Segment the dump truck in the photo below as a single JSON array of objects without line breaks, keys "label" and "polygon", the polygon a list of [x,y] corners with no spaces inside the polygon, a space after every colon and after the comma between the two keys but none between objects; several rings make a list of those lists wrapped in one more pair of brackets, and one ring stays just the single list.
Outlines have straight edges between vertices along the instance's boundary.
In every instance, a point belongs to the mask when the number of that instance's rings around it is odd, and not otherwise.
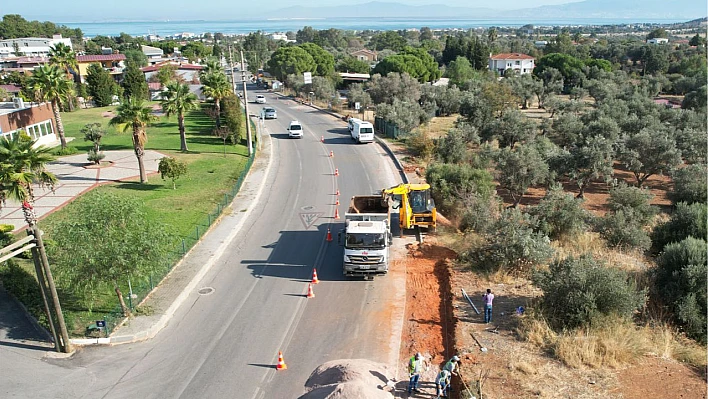
[{"label": "dump truck", "polygon": [[392,242],[392,236],[390,230],[390,209],[387,201],[378,195],[370,196],[352,196],[348,210],[344,215],[345,229],[339,233],[339,243],[344,246],[344,255],[343,272],[345,276],[363,276],[368,279],[373,279],[376,274],[387,274],[389,263],[389,248]]},{"label": "dump truck", "polygon": [[410,229],[414,227],[427,227],[429,231],[435,231],[437,215],[435,204],[431,194],[431,189],[429,184],[408,184],[404,183],[397,186],[382,190],[382,197],[391,203],[394,209],[399,209],[400,230],[402,235],[404,229]]}]

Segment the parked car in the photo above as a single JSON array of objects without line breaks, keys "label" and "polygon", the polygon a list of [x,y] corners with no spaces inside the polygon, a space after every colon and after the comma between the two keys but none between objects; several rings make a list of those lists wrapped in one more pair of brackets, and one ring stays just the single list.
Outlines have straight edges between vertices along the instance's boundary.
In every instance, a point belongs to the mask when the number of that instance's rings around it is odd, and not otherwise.
[{"label": "parked car", "polygon": [[261,95],[257,95],[256,98],[255,102],[259,104],[264,104],[266,103],[266,99],[265,96]]},{"label": "parked car", "polygon": [[269,108],[264,108],[264,119],[277,119],[277,111],[273,108],[267,107]]},{"label": "parked car", "polygon": [[291,138],[302,138],[303,136],[303,130],[302,126],[299,122],[295,120],[290,122],[290,124],[288,128],[288,136]]}]

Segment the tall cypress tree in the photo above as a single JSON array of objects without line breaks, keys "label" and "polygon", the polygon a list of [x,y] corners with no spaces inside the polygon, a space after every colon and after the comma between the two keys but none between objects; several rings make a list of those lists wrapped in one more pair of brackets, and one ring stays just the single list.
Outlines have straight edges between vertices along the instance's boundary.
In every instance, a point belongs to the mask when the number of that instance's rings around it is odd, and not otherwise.
[{"label": "tall cypress tree", "polygon": [[141,72],[137,64],[132,62],[128,62],[122,86],[124,89],[124,98],[136,97],[147,100],[149,97],[148,85],[145,79],[143,72]]},{"label": "tall cypress tree", "polygon": [[96,106],[101,107],[107,106],[111,104],[115,90],[116,83],[107,70],[104,69],[101,65],[96,63],[97,64],[91,64],[87,69],[87,81],[89,94],[92,96]]}]

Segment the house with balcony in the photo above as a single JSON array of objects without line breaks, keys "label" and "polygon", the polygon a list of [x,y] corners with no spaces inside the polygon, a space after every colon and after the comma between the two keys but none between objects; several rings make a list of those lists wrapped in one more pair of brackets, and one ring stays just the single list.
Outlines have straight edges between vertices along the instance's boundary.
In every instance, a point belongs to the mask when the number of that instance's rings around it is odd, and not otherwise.
[{"label": "house with balcony", "polygon": [[509,69],[516,71],[520,74],[527,74],[532,73],[535,66],[535,58],[526,54],[518,53],[500,53],[502,54],[490,55],[488,69],[497,72],[501,75],[504,75],[505,71]]},{"label": "house with balcony", "polygon": [[47,57],[50,52],[50,48],[62,43],[72,48],[71,38],[64,38],[59,34],[49,38],[39,38],[35,37],[19,38],[0,40],[0,59],[11,57],[19,57],[23,56],[30,57]]},{"label": "house with balcony", "polygon": [[84,55],[75,57],[77,61],[79,81],[84,84],[86,81],[87,72],[89,65],[98,63],[112,75],[114,79],[118,82],[122,81],[124,70],[126,66],[125,64],[126,56],[123,54],[107,54],[103,55]]},{"label": "house with balcony", "polygon": [[149,82],[154,81],[154,79],[161,67],[172,65],[176,67],[176,74],[188,83],[197,84],[199,83],[199,73],[204,67],[200,65],[185,63],[177,61],[170,60],[161,62],[152,65],[140,69],[145,74],[145,79]]},{"label": "house with balcony", "polygon": [[148,64],[154,64],[163,60],[164,55],[164,51],[160,48],[145,45],[141,45],[141,50],[148,60]]}]

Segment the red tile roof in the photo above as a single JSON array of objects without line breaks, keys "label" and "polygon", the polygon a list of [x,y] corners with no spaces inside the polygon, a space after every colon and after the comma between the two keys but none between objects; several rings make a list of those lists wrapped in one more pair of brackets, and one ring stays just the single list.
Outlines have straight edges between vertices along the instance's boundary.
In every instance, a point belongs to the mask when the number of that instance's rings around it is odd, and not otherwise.
[{"label": "red tile roof", "polygon": [[154,65],[141,68],[141,71],[145,73],[150,72],[158,71],[162,67],[168,65],[176,65],[178,70],[201,70],[204,68],[202,65],[188,64],[176,64],[168,62],[161,62],[163,63],[158,63]]},{"label": "red tile roof", "polygon": [[21,87],[12,84],[10,85],[0,85],[0,89],[3,90],[4,90],[9,93],[18,93],[21,91]]},{"label": "red tile roof", "polygon": [[158,91],[162,89],[162,84],[158,82],[148,82],[148,86],[149,90],[151,90]]},{"label": "red tile roof", "polygon": [[490,59],[495,60],[534,60],[535,58],[526,54],[518,53],[502,53],[491,56]]},{"label": "red tile roof", "polygon": [[107,55],[85,55],[76,57],[77,62],[92,62],[113,61],[118,61],[125,60],[126,56],[123,54],[111,54]]},{"label": "red tile roof", "polygon": [[50,62],[48,57],[34,56],[22,56],[17,59],[17,64],[33,64],[37,63],[42,64]]}]

